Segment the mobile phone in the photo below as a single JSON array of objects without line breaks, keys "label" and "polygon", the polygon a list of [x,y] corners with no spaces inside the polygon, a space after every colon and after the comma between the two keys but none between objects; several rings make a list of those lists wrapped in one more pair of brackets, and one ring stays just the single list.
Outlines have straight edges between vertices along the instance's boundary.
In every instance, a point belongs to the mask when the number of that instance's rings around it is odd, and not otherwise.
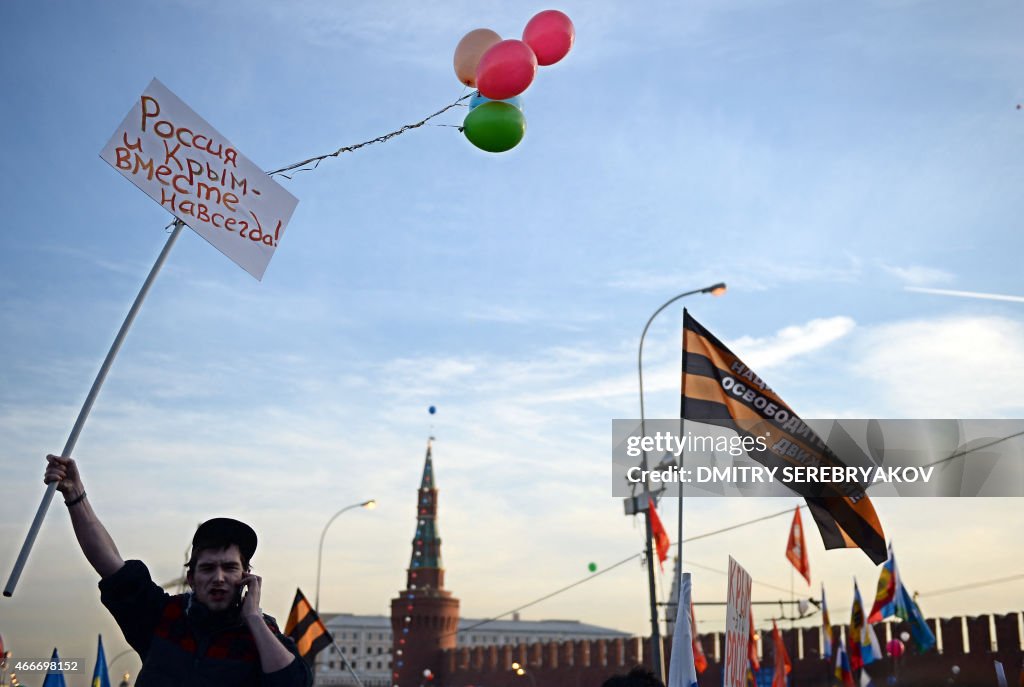
[{"label": "mobile phone", "polygon": [[232,606],[236,608],[240,607],[247,591],[247,584],[243,584],[236,586],[233,599]]}]

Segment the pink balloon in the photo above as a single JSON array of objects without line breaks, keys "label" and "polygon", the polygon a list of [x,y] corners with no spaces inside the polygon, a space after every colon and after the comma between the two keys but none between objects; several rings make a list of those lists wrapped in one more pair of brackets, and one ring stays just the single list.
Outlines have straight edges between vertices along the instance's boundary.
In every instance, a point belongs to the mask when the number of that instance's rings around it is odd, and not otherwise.
[{"label": "pink balloon", "polygon": [[905,648],[903,642],[898,639],[892,639],[886,644],[886,648],[889,655],[894,658],[899,658],[904,652]]},{"label": "pink balloon", "polygon": [[482,95],[493,100],[504,100],[517,96],[527,89],[535,77],[538,63],[535,55],[527,44],[519,40],[509,39],[495,44],[484,53],[477,68],[476,79],[477,88]]},{"label": "pink balloon", "polygon": [[564,58],[573,45],[575,34],[574,26],[568,16],[557,10],[545,10],[534,16],[525,27],[523,34],[523,41],[529,45],[537,56],[538,65],[545,66],[553,64]]}]

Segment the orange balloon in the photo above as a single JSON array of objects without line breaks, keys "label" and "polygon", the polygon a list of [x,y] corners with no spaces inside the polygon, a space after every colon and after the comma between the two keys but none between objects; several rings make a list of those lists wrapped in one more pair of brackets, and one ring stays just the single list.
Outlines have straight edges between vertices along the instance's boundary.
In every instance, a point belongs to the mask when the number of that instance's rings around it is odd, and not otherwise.
[{"label": "orange balloon", "polygon": [[464,84],[471,87],[476,87],[476,72],[478,64],[483,54],[492,46],[501,41],[501,37],[495,32],[489,29],[482,28],[470,31],[459,41],[454,54],[454,69],[459,80]]}]

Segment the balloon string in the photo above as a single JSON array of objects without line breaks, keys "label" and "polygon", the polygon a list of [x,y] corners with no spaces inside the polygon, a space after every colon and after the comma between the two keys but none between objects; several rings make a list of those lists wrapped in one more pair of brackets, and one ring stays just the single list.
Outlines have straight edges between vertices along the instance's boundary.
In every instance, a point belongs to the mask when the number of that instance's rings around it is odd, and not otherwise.
[{"label": "balloon string", "polygon": [[471,97],[473,93],[466,93],[450,104],[430,115],[415,123],[405,125],[398,129],[372,139],[355,144],[342,147],[332,152],[310,158],[267,173],[269,176],[280,175],[287,179],[293,178],[288,172],[312,171],[316,169],[323,160],[332,157],[337,157],[346,152],[352,152],[366,146],[385,142],[410,130],[424,126],[428,121],[455,107],[462,105],[462,101]]}]

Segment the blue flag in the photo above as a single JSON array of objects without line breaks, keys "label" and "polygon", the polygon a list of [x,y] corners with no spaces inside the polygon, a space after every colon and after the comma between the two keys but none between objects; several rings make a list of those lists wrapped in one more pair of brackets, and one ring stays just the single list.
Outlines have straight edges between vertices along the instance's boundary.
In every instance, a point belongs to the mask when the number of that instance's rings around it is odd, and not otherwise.
[{"label": "blue flag", "polygon": [[918,651],[923,652],[927,651],[936,645],[936,639],[917,605],[901,582],[898,588],[896,600],[896,615],[909,623],[911,635],[917,645]]},{"label": "blue flag", "polygon": [[882,569],[875,604],[868,621],[873,622],[884,618],[897,617],[909,623],[911,634],[920,652],[927,651],[936,645],[935,636],[926,622],[918,606],[906,589],[896,563],[891,543],[889,549],[889,557]]},{"label": "blue flag", "polygon": [[41,687],[66,687],[66,683],[62,672],[59,668],[60,659],[56,648],[55,647],[51,659],[51,663],[56,664],[54,668],[48,671],[44,681]]},{"label": "blue flag", "polygon": [[823,659],[830,660],[832,656],[834,640],[833,637],[833,629],[831,623],[827,605],[824,587],[822,582],[821,589],[821,599],[823,648]]},{"label": "blue flag", "polygon": [[99,634],[97,655],[92,682],[90,683],[91,687],[111,687],[108,672],[108,668],[102,641],[102,635]]}]

